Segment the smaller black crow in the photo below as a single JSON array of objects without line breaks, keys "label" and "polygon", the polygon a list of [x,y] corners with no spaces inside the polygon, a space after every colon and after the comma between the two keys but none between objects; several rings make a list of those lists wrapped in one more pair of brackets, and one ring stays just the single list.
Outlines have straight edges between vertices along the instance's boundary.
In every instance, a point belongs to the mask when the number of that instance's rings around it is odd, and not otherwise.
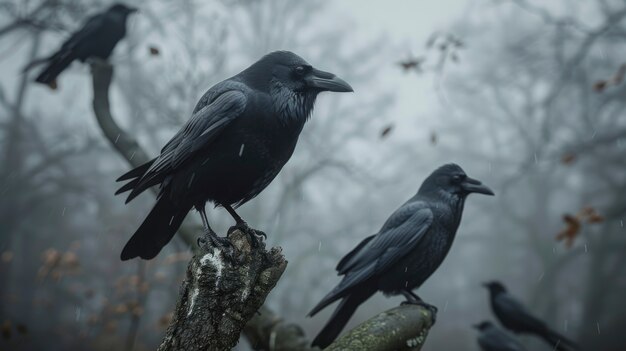
[{"label": "smaller black crow", "polygon": [[503,326],[516,333],[534,334],[542,338],[556,350],[568,351],[566,350],[577,350],[578,346],[572,341],[561,335],[547,326],[546,323],[531,314],[522,303],[509,294],[503,284],[497,281],[493,281],[484,284],[488,289],[490,293],[490,301],[491,307],[494,313]]},{"label": "smaller black crow", "polygon": [[514,337],[495,325],[488,321],[485,321],[473,326],[480,331],[477,340],[479,345],[483,351],[524,351],[526,350]]},{"label": "smaller black crow", "polygon": [[57,77],[62,72],[75,60],[77,59],[83,62],[90,58],[108,59],[116,45],[126,35],[126,21],[129,15],[137,11],[137,9],[123,4],[115,4],[106,11],[90,17],[82,27],[82,28],[72,34],[62,45],[60,49],[50,56],[45,58],[36,60],[28,64],[24,70],[28,70],[36,65],[46,63],[46,66],[34,81],[48,85],[54,85]]},{"label": "smaller black crow", "polygon": [[492,191],[477,180],[470,178],[457,164],[447,164],[437,169],[425,180],[417,193],[390,216],[378,233],[366,238],[340,261],[336,268],[339,274],[344,276],[341,282],[315,306],[309,315],[312,316],[336,300],[342,300],[326,325],[313,341],[313,346],[326,347],[337,337],[356,309],[379,290],[387,295],[403,295],[409,303],[419,304],[431,309],[434,317],[436,308],[423,302],[421,298],[412,291],[421,286],[442,263],[450,249],[459,226],[466,197],[471,193],[480,193],[493,196]]}]

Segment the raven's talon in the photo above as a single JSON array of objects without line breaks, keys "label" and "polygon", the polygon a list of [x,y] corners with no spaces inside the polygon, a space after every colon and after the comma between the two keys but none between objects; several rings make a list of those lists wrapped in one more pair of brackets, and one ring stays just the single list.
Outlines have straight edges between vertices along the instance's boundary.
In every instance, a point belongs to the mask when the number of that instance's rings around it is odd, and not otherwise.
[{"label": "raven's talon", "polygon": [[406,300],[401,303],[401,305],[413,305],[420,306],[430,311],[431,313],[433,325],[436,323],[436,317],[438,312],[438,308],[435,306],[422,301],[414,301]]},{"label": "raven's talon", "polygon": [[267,235],[262,231],[254,229],[248,226],[248,224],[244,222],[235,225],[229,228],[228,233],[229,234],[235,230],[239,230],[246,234],[250,237],[251,246],[254,248],[258,248],[263,241],[267,239]]}]

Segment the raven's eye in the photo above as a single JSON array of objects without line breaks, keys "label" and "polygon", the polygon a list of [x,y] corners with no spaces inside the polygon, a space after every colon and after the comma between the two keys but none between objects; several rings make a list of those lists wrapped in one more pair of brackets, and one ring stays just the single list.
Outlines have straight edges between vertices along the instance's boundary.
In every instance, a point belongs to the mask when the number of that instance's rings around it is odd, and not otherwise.
[{"label": "raven's eye", "polygon": [[294,71],[297,75],[302,76],[306,71],[305,67],[303,66],[296,66],[294,69]]},{"label": "raven's eye", "polygon": [[464,176],[459,174],[452,176],[452,180],[455,182],[459,183],[460,182],[464,179]]}]

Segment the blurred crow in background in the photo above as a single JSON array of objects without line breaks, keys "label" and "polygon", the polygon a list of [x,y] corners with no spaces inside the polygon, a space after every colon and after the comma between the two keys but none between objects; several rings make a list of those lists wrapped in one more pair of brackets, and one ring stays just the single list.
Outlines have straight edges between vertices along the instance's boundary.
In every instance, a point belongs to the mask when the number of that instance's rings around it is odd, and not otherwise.
[{"label": "blurred crow in background", "polygon": [[489,290],[491,307],[494,313],[502,325],[513,332],[518,333],[534,334],[542,338],[556,350],[560,350],[564,351],[571,350],[577,350],[578,346],[572,341],[563,336],[551,329],[541,320],[534,316],[517,300],[511,295],[507,291],[503,284],[497,281],[494,281],[483,284]]},{"label": "blurred crow in background", "polygon": [[358,306],[379,290],[387,295],[404,295],[408,303],[424,305],[433,311],[433,319],[437,309],[425,303],[412,290],[421,286],[425,281],[440,265],[449,251],[460,223],[465,200],[470,193],[493,195],[492,191],[478,181],[467,176],[457,164],[447,164],[437,169],[425,180],[417,193],[391,215],[377,234],[367,237],[355,248],[340,260],[336,268],[339,274],[344,276],[341,282],[308,314],[312,316],[336,300],[343,299],[325,326],[315,339],[313,345],[323,348],[329,345],[339,334]]},{"label": "blurred crow in background", "polygon": [[81,29],[71,35],[62,45],[60,49],[50,56],[45,58],[36,60],[28,64],[24,70],[26,71],[37,65],[46,63],[45,67],[37,77],[35,81],[52,87],[56,86],[56,79],[60,73],[64,71],[73,61],[77,59],[83,62],[90,58],[108,59],[116,45],[126,35],[126,22],[129,15],[137,11],[137,9],[121,4],[115,4],[106,11],[95,15],[89,18]]},{"label": "blurred crow in background", "polygon": [[120,259],[125,260],[136,257],[151,259],[169,242],[187,214],[193,207],[200,212],[209,242],[221,248],[228,244],[210,228],[205,211],[205,203],[209,201],[226,209],[236,221],[236,226],[252,236],[254,243],[262,232],[252,230],[234,209],[255,197],[273,180],[292,155],[299,136],[312,111],[317,95],[322,91],[351,92],[352,88],[344,81],[333,74],[316,69],[294,53],[279,50],[267,55],[237,75],[213,86],[198,102],[191,117],[178,133],[163,148],[159,156],[121,176],[117,181],[130,181],[118,190],[117,194],[131,190],[127,202],[154,185],[161,185],[157,202],[145,220],[123,249]]},{"label": "blurred crow in background", "polygon": [[524,351],[526,350],[514,337],[495,325],[488,321],[484,321],[474,326],[474,327],[480,331],[477,339],[479,345],[483,351]]}]

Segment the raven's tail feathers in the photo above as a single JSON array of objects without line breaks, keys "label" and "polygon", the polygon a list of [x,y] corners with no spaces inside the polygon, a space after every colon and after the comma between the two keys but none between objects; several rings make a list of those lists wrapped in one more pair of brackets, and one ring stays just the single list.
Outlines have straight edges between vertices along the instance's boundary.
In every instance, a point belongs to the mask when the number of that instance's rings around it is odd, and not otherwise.
[{"label": "raven's tail feathers", "polygon": [[187,214],[191,208],[179,208],[170,200],[165,196],[159,198],[157,202],[149,214],[122,250],[121,259],[126,260],[137,257],[145,259],[153,259],[171,239],[179,228]]},{"label": "raven's tail feathers", "polygon": [[[51,56],[48,60],[48,64],[44,69],[37,77],[35,81],[43,84],[50,85],[54,84],[58,75],[66,69],[72,62],[75,58],[75,55],[71,52],[61,52]],[[40,62],[35,62],[35,65],[39,63]]]},{"label": "raven's tail feathers", "polygon": [[338,306],[324,327],[315,338],[312,343],[312,346],[316,346],[324,349],[334,341],[343,329],[360,304],[366,299],[361,294],[355,293],[357,294],[350,295],[344,298]]},{"label": "raven's tail feathers", "polygon": [[325,348],[333,342],[341,332],[356,310],[359,306],[376,292],[376,288],[366,287],[362,287],[344,298],[343,299],[335,310],[327,323],[312,342],[312,346],[317,346],[321,348]]},{"label": "raven's tail feathers", "polygon": [[150,167],[154,162],[157,159],[155,158],[137,167],[132,169],[118,178],[116,181],[118,182],[140,177],[144,175],[145,173]]},{"label": "raven's tail feathers", "polygon": [[554,331],[547,328],[544,333],[541,334],[541,337],[548,343],[557,351],[572,351],[579,350],[578,345],[574,342]]}]

